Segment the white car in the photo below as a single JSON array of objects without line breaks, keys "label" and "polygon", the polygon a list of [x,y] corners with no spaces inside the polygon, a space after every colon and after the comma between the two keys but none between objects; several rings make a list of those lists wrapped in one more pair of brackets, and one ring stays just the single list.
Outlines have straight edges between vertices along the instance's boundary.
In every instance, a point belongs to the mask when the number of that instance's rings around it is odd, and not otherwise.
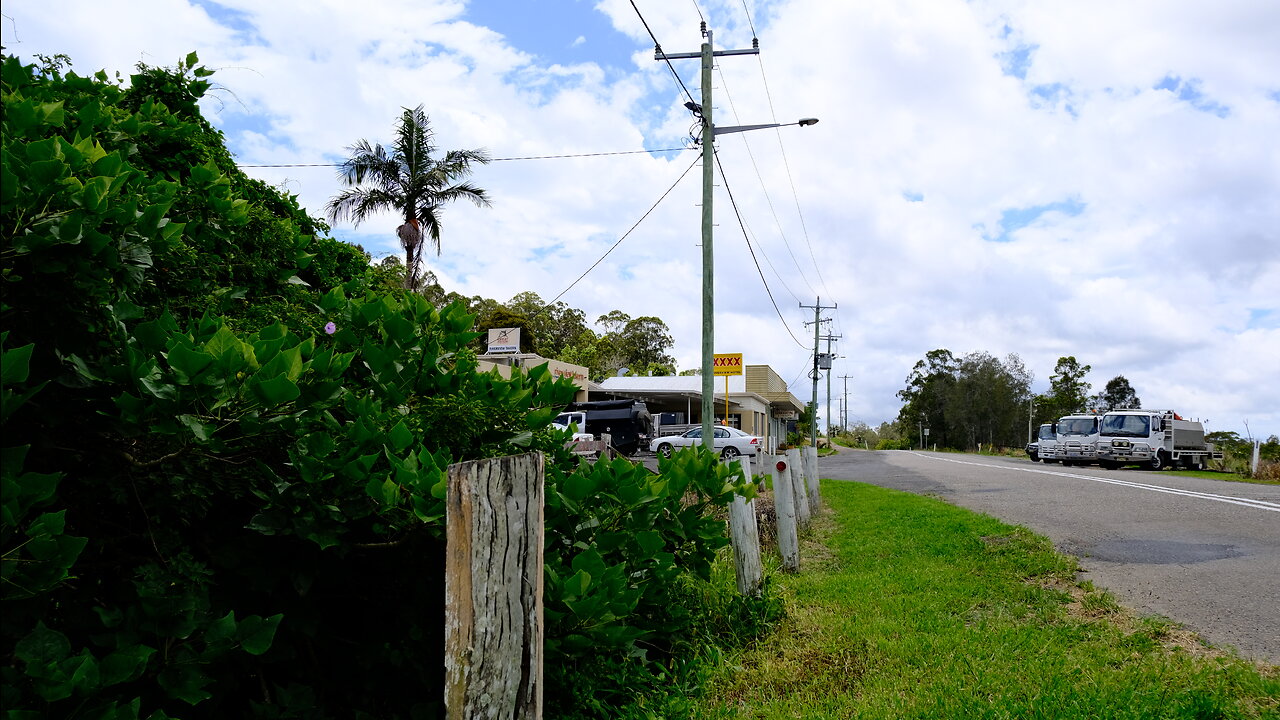
[{"label": "white car", "polygon": [[[724,426],[717,426],[713,428],[714,434],[714,448],[726,459],[742,455],[755,456],[761,444],[761,438],[754,436],[735,428]],[[702,427],[696,427],[681,435],[665,436],[653,440],[650,445],[650,450],[664,457],[670,457],[673,451],[683,448],[702,444]]]}]

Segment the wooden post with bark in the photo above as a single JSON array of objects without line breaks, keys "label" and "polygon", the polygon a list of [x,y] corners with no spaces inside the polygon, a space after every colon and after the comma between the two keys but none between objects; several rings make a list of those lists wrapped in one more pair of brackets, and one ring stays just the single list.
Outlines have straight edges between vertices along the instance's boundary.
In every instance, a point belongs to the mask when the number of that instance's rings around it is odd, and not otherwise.
[{"label": "wooden post with bark", "polygon": [[543,615],[544,458],[541,452],[454,464],[448,468],[446,538],[445,701],[448,720],[538,720],[542,717]]},{"label": "wooden post with bark", "polygon": [[783,455],[774,455],[773,460],[772,475],[777,533],[783,571],[796,573],[799,569],[799,552],[795,496],[791,481],[789,464]]},{"label": "wooden post with bark", "polygon": [[811,509],[807,491],[807,482],[802,459],[801,448],[789,448],[787,454],[788,472],[791,480],[798,527],[802,529],[807,528],[811,513]]},{"label": "wooden post with bark", "polygon": [[[730,531],[735,560],[737,587],[740,595],[759,596],[762,590],[763,572],[760,555],[758,527],[755,511],[755,502],[735,494],[729,508]],[[744,480],[749,483],[753,482],[750,457],[743,455],[740,459]]]}]

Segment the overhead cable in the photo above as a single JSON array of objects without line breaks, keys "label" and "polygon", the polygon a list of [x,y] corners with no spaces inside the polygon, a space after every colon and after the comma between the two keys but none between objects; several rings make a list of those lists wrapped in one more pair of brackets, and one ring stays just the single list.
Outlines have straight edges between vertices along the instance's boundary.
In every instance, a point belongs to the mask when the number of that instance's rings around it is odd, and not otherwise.
[{"label": "overhead cable", "polygon": [[[799,263],[783,228],[750,145],[746,137],[747,133],[741,133],[741,138],[760,183],[763,192],[781,238],[801,278],[809,288],[814,295],[818,294],[806,277],[806,273]],[[721,82],[736,122],[741,122],[727,86],[727,79],[721,70]],[[799,302],[799,298],[778,272],[766,254],[766,260],[786,290]],[[763,245],[761,249],[763,255]]]},{"label": "overhead cable", "polygon": [[676,180],[640,218],[594,263],[567,287],[543,307],[542,311],[547,310],[593,270],[637,228],[676,187],[698,161],[700,155],[686,168]]},{"label": "overhead cable", "polygon": [[771,303],[784,327],[792,338],[803,350],[806,346],[797,339],[782,314],[778,307],[758,262],[756,255],[746,231],[741,214],[728,184],[727,177],[721,164],[717,153],[713,150],[716,163],[720,170],[721,180],[729,197],[730,201],[743,233],[744,239],[750,251],[753,260]]},{"label": "overhead cable", "polygon": [[[680,86],[691,103],[698,104],[672,64],[670,60],[664,57],[664,59],[673,76]],[[660,44],[644,17],[636,5],[634,0],[629,1],[654,43],[655,51],[660,52]]]},{"label": "overhead cable", "polygon": [[[674,152],[688,149],[687,148],[668,148],[648,150],[619,151],[537,156],[525,156],[490,158],[489,162],[555,159],[612,156],[647,153]],[[237,164],[236,167],[243,168],[286,168],[309,167],[342,167],[346,163],[299,163],[295,164]]]},{"label": "overhead cable", "polygon": [[[796,190],[793,176],[790,169],[781,132],[775,128],[776,134],[781,152],[785,170],[792,190],[797,212],[801,225],[803,234],[820,283],[827,294],[831,294],[826,285],[814,253]],[[762,81],[773,122],[777,124],[777,117],[762,58],[757,55]]]}]

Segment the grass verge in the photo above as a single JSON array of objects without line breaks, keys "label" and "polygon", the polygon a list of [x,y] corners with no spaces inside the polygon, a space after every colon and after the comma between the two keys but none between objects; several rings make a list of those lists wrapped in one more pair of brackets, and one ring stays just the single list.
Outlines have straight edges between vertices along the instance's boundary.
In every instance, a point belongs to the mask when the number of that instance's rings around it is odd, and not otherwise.
[{"label": "grass verge", "polygon": [[821,487],[828,510],[815,521],[802,548],[802,573],[774,578],[789,612],[775,632],[751,647],[722,655],[690,711],[692,718],[1280,718],[1280,670],[1273,666],[1258,667],[1207,647],[1166,620],[1137,618],[1117,605],[1109,594],[1075,581],[1076,560],[1056,553],[1047,539],[940,501],[857,483],[825,481]]},{"label": "grass verge", "polygon": [[1247,477],[1239,473],[1225,471],[1203,470],[1178,470],[1171,473],[1181,476],[1187,476],[1221,481],[1268,485],[1280,485],[1280,480],[1273,480]]}]

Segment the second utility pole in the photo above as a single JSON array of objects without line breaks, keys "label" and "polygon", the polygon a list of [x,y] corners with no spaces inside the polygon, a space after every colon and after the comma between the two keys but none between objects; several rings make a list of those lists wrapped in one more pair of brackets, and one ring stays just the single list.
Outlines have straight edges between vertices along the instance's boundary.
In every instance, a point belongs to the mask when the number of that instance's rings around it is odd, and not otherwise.
[{"label": "second utility pole", "polygon": [[819,297],[815,306],[807,306],[800,304],[800,308],[813,308],[815,312],[815,319],[812,323],[814,327],[814,337],[812,383],[812,400],[810,406],[811,438],[811,444],[816,450],[817,444],[817,389],[819,373],[819,332],[821,323],[831,321],[827,319],[821,319],[820,314],[823,309],[836,309],[838,305],[828,306],[822,306]]},{"label": "second utility pole", "polygon": [[[827,407],[826,418],[826,434],[830,442],[831,438],[831,379],[833,370],[830,367],[827,376],[827,385],[826,389]],[[827,341],[827,355],[829,363],[834,363],[834,357],[831,351],[831,341],[841,339],[843,335],[831,335],[829,334],[821,338]]]}]

